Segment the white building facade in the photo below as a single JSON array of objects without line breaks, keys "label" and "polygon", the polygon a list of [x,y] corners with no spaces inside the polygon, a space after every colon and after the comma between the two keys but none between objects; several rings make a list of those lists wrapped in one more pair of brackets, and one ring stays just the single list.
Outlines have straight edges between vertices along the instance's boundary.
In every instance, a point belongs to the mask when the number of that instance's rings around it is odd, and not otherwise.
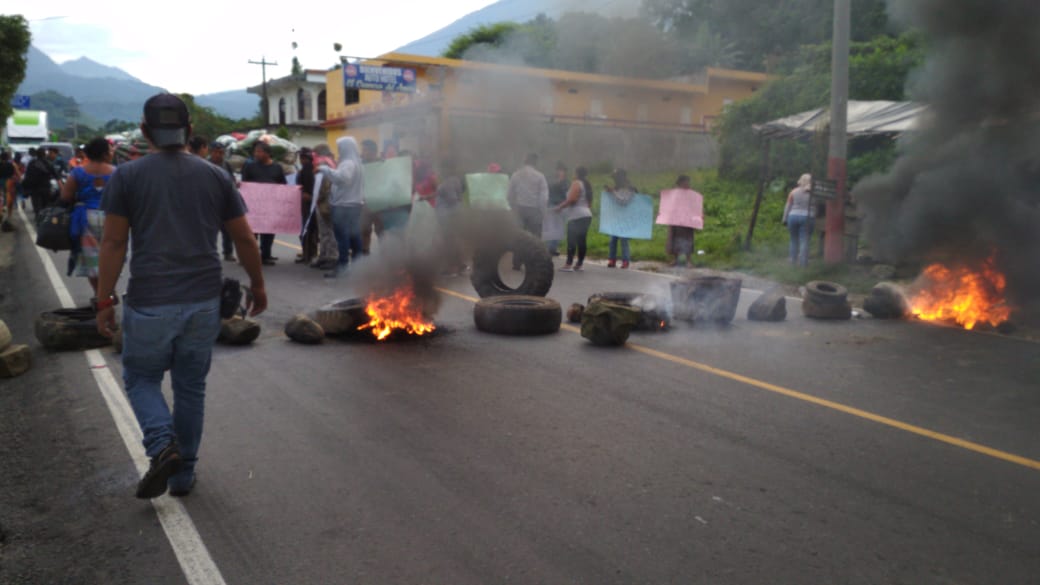
[{"label": "white building facade", "polygon": [[[289,140],[300,146],[312,147],[326,142],[326,132],[320,125],[326,120],[326,72],[322,70],[306,70],[302,73],[267,81],[268,129],[272,133],[283,126],[289,133]],[[263,84],[248,88],[248,92],[262,97],[264,92]]]}]

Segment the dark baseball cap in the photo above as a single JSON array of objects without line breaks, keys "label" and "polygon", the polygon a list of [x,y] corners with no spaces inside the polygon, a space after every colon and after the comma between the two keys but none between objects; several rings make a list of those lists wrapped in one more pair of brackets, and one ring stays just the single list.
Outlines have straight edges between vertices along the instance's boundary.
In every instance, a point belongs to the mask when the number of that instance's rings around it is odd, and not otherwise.
[{"label": "dark baseball cap", "polygon": [[144,106],[144,123],[147,127],[150,139],[157,147],[180,146],[187,144],[190,125],[190,115],[186,105],[179,97],[168,93],[160,93],[148,99]]}]

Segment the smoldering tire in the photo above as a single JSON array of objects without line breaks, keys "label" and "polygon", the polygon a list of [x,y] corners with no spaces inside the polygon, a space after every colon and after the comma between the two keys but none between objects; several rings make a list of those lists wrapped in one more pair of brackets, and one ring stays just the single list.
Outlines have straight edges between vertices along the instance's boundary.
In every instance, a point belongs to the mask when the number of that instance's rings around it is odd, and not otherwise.
[{"label": "smoldering tire", "polygon": [[544,335],[559,332],[562,320],[562,310],[560,304],[555,300],[537,296],[517,295],[508,295],[483,299],[477,303],[474,309],[474,321],[477,329],[484,332],[505,335]]}]

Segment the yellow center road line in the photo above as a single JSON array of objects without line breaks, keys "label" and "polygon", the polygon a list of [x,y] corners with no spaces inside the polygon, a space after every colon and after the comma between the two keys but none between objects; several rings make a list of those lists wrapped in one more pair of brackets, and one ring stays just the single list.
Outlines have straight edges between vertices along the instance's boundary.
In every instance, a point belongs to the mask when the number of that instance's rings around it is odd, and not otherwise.
[{"label": "yellow center road line", "polygon": [[[637,344],[627,342],[626,347],[639,353],[678,365],[697,370],[711,375],[740,383],[772,393],[784,396],[856,417],[990,457],[1040,471],[1040,461],[1013,454],[980,444],[880,415],[864,410],[801,392],[687,359]],[[476,304],[480,299],[439,287],[438,292]],[[575,333],[580,333],[580,328],[564,323],[560,328]]]},{"label": "yellow center road line", "polygon": [[[642,354],[756,388],[866,420],[1000,460],[1040,471],[1040,461],[1013,454],[970,441],[880,415],[861,409],[801,392],[687,359],[637,344],[629,343],[625,347]],[[439,292],[474,304],[481,299],[438,287]],[[564,323],[561,328],[567,331],[580,334],[580,328]],[[280,244],[289,248],[300,250],[299,246],[276,240]]]},{"label": "yellow center road line", "polygon": [[293,244],[276,239],[274,242],[285,247],[299,251],[302,251],[303,249],[301,246]]}]

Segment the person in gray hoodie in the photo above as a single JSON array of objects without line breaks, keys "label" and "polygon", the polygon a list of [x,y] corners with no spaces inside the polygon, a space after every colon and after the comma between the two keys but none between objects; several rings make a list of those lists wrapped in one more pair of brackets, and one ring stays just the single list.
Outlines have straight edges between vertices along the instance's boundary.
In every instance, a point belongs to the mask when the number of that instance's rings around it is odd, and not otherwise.
[{"label": "person in gray hoodie", "polygon": [[364,172],[358,144],[353,137],[343,137],[336,142],[339,153],[339,163],[335,169],[323,164],[318,168],[331,182],[332,193],[330,199],[332,210],[332,221],[339,254],[337,267],[325,276],[329,278],[339,277],[345,272],[352,258],[356,258],[362,254],[361,215],[364,202]]}]

